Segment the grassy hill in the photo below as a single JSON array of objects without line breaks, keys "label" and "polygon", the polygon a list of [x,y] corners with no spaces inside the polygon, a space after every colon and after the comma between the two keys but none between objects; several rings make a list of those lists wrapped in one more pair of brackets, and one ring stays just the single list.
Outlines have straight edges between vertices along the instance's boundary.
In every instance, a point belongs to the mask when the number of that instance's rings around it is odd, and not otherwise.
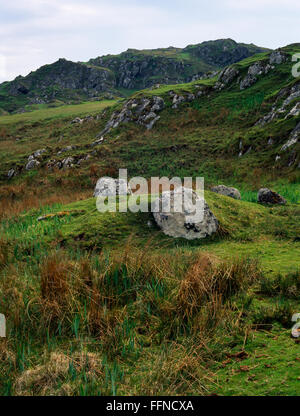
[{"label": "grassy hill", "polygon": [[[298,44],[281,49],[282,63],[273,63],[268,51],[239,62],[212,78],[142,90],[123,100],[59,107],[49,111],[43,108],[29,114],[0,116],[0,311],[7,316],[8,336],[0,345],[0,394],[5,395],[148,395],[298,395],[298,341],[291,337],[292,317],[298,310],[300,295],[300,215],[299,140],[285,147],[296,131],[300,118],[296,111],[300,98],[297,92],[300,79],[291,75],[291,55],[300,51]],[[208,239],[192,241],[169,238],[156,226],[151,213],[98,213],[92,193],[97,179],[105,175],[117,177],[119,168],[127,168],[130,176],[180,176],[205,176],[205,199],[220,224],[218,232]],[[130,120],[106,131],[103,142],[95,144],[96,136],[125,108],[136,108],[154,97],[161,97],[165,103],[152,130],[137,122],[139,115],[132,110]],[[286,206],[265,206],[257,203],[257,190],[269,186],[287,199]],[[210,192],[210,185],[222,183],[236,186],[241,190],[242,200],[236,200]],[[44,148],[39,167],[26,171],[28,156]],[[73,157],[73,164],[64,168],[49,163],[64,161],[68,157]],[[15,175],[9,180],[6,173],[15,168]],[[42,214],[47,216],[44,221],[37,221]],[[251,84],[243,89],[245,79]],[[76,115],[81,121],[71,123]],[[257,75],[249,77],[258,68]]]},{"label": "grassy hill", "polygon": [[109,55],[92,59],[88,62],[73,62],[61,59],[51,65],[45,65],[24,77],[20,76],[11,82],[5,82],[0,85],[0,111],[12,112],[29,111],[36,108],[40,105],[51,105],[72,104],[94,99],[101,100],[110,99],[120,96],[125,97],[131,92],[160,83],[174,83],[187,82],[200,77],[210,71],[216,70],[266,49],[251,45],[240,44],[230,39],[206,42],[182,49],[174,48],[147,50],[129,50],[118,55]]}]

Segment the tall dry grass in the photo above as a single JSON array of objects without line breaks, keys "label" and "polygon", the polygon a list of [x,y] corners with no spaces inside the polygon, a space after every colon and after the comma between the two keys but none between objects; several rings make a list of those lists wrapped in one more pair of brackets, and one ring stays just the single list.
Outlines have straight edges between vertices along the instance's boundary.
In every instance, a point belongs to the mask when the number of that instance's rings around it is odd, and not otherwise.
[{"label": "tall dry grass", "polygon": [[[74,350],[69,358],[66,350],[57,350],[58,339],[64,345],[74,344],[97,346],[96,371],[103,375],[103,364],[100,357],[112,364],[102,383],[108,383],[104,390],[106,394],[116,393],[115,384],[122,386],[124,394],[133,392],[130,376],[123,379],[121,365],[133,363],[142,380],[134,394],[192,394],[196,391],[205,395],[205,383],[211,379],[205,368],[205,361],[208,345],[220,331],[223,337],[226,331],[240,331],[238,323],[242,315],[237,316],[232,307],[231,300],[240,293],[246,292],[249,286],[258,279],[260,273],[256,264],[246,259],[224,262],[215,257],[196,251],[182,252],[176,256],[169,250],[162,251],[154,250],[152,240],[144,249],[136,248],[131,240],[122,249],[96,254],[75,256],[63,249],[49,252],[35,268],[22,264],[17,268],[7,260],[0,272],[1,284],[0,288],[1,310],[7,316],[9,340],[14,340],[16,346],[9,345],[7,350],[16,355],[17,364],[13,371],[15,381],[12,387],[7,386],[18,394],[78,394],[79,386],[86,385],[85,394],[96,392],[97,379],[86,375],[87,368],[81,371],[82,364],[71,363],[74,357],[80,358]],[[55,356],[40,356],[35,365],[29,364],[23,349],[18,346],[25,342],[31,345],[40,345],[41,351],[55,352],[63,361],[62,369],[55,367]],[[153,357],[154,351],[160,351],[159,355]],[[66,371],[67,365],[72,368]]]}]

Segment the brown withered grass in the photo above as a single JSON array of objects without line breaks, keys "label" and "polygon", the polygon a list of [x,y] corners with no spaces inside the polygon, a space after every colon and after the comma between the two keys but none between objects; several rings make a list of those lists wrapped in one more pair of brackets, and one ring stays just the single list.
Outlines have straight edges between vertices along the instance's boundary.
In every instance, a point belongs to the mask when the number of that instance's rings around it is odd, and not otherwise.
[{"label": "brown withered grass", "polygon": [[50,354],[50,357],[44,357],[45,363],[37,366],[22,373],[17,379],[15,383],[15,395],[20,396],[43,395],[73,396],[76,388],[71,382],[69,375],[70,365],[77,373],[84,372],[87,380],[95,378],[99,379],[103,378],[103,372],[101,358],[98,354],[89,352],[78,352],[70,356],[62,352],[58,351]]},{"label": "brown withered grass", "polygon": [[15,185],[8,185],[0,188],[0,220],[14,217],[28,210],[40,208],[42,206],[50,206],[56,204],[62,204],[62,205],[86,199],[92,196],[90,190],[79,190],[69,186],[64,183],[60,184],[55,193],[51,193],[50,186],[47,186],[47,182],[45,182],[45,188],[41,187],[40,189],[30,188],[24,183]]},{"label": "brown withered grass", "polygon": [[[150,240],[144,249],[136,248],[132,238],[122,249],[73,257],[65,249],[51,251],[39,262],[35,273],[30,277],[25,265],[18,270],[9,264],[2,271],[0,293],[7,309],[3,310],[7,317],[10,333],[25,334],[25,339],[31,339],[30,344],[43,341],[38,360],[26,361],[28,367],[21,370],[18,366],[13,369],[14,378],[13,393],[19,395],[69,395],[78,394],[80,385],[97,386],[103,378],[103,357],[121,367],[129,362],[135,362],[135,370],[143,380],[136,386],[129,373],[120,383],[123,394],[192,394],[196,391],[200,394],[207,394],[205,385],[213,380],[205,368],[206,346],[218,331],[224,335],[224,327],[239,331],[239,317],[233,314],[230,302],[231,297],[246,290],[260,276],[258,265],[246,259],[237,259],[228,263],[201,251],[183,251],[175,257],[171,250],[152,250],[154,243]],[[67,352],[70,345],[91,345],[93,349],[87,367],[78,351]],[[10,345],[6,351],[17,353],[19,363],[23,353]],[[56,349],[58,340],[63,343],[61,351]],[[104,392],[111,394],[110,387],[105,387]]]},{"label": "brown withered grass", "polygon": [[190,267],[181,282],[177,295],[177,302],[178,308],[184,317],[189,318],[193,316],[195,312],[205,304],[215,307],[214,315],[218,310],[223,301],[240,290],[243,290],[258,279],[260,275],[257,264],[247,259],[236,259],[232,261],[221,262],[213,256],[208,254],[200,254],[199,256]]}]

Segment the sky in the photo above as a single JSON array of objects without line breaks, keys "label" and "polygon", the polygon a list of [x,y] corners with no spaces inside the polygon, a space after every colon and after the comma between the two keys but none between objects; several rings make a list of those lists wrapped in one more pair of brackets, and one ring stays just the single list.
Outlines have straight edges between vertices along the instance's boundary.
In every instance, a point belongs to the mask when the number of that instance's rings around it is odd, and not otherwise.
[{"label": "sky", "polygon": [[75,61],[85,61],[101,55],[119,53],[129,48],[144,49],[173,46],[182,47],[208,40],[231,38],[239,42],[250,43],[274,49],[291,43],[300,42],[300,0],[183,0],[25,0],[0,0],[0,82],[13,79],[19,75],[25,75],[45,64],[54,62],[60,58],[64,58]]}]

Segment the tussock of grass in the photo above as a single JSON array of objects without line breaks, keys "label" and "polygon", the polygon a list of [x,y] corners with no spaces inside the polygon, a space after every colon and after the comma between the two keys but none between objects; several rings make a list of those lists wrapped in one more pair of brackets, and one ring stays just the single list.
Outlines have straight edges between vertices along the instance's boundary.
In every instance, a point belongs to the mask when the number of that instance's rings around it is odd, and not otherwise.
[{"label": "tussock of grass", "polygon": [[[99,354],[92,354],[92,350],[88,351],[86,365],[84,355],[74,352],[71,357],[53,351],[50,343],[50,356],[42,355],[35,366],[31,366],[25,357],[31,355],[29,346],[27,352],[23,351],[13,372],[15,379],[11,384],[13,394],[72,394],[78,391],[82,379],[80,374],[84,371],[88,391],[94,388],[101,390],[100,384],[106,371],[112,371],[112,365],[116,360],[121,362],[123,370],[134,360],[143,360],[145,348],[154,348],[172,341],[175,348],[171,354],[174,366],[164,375],[155,364],[149,377],[153,379],[152,388],[158,394],[165,392],[182,393],[186,389],[192,393],[196,387],[204,392],[201,365],[198,372],[192,375],[192,367],[202,361],[200,351],[196,354],[182,346],[180,339],[189,334],[198,337],[201,332],[204,338],[211,337],[224,321],[232,322],[230,300],[237,292],[244,292],[254,281],[259,273],[258,268],[244,259],[231,264],[205,256],[189,253],[180,260],[172,256],[149,252],[148,247],[143,250],[135,248],[130,241],[123,251],[97,256],[72,259],[63,251],[48,255],[38,269],[39,279],[30,279],[27,265],[12,276],[10,265],[3,272],[4,284],[1,288],[1,310],[7,315],[10,344],[24,334],[42,347],[44,340],[61,339],[74,336],[75,345],[87,338],[93,346],[93,338],[100,346]],[[121,388],[130,389],[119,368],[115,376]],[[90,360],[92,356],[95,377],[89,378]],[[149,391],[149,384],[140,386],[139,394]],[[106,382],[107,388],[102,389],[102,394],[116,387]],[[29,281],[24,282],[24,274]]]}]

